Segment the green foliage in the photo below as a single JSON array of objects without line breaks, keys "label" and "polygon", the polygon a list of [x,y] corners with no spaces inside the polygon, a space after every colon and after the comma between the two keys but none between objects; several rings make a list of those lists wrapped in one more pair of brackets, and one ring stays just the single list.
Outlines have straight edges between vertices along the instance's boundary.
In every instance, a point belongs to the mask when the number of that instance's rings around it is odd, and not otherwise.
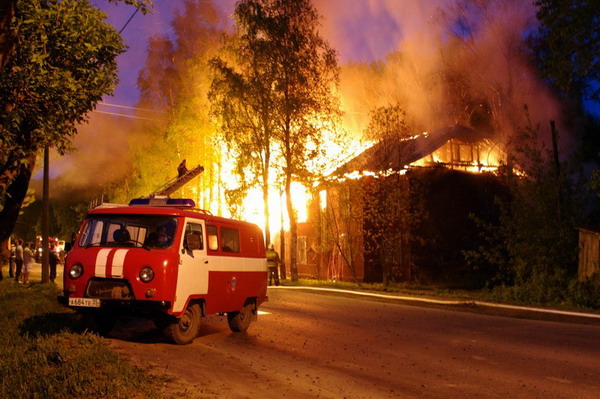
[{"label": "green foliage", "polygon": [[[23,209],[27,207],[35,202],[35,190],[31,188],[28,188],[24,199],[21,205],[21,209],[19,213],[19,215],[23,215]],[[0,196],[0,213],[3,209],[4,205],[4,200],[3,196],[8,195],[5,193],[1,195]]]},{"label": "green foliage", "polygon": [[0,282],[0,366],[0,397],[23,398],[63,398],[67,397],[82,398],[144,397],[159,398],[160,394],[147,375],[140,369],[131,365],[110,349],[101,338],[86,332],[76,332],[82,330],[74,314],[67,311],[56,302],[56,291],[53,285],[32,284],[28,289],[16,284],[11,280]]},{"label": "green foliage", "polygon": [[46,145],[57,148],[61,153],[67,149],[76,129],[77,124],[85,121],[85,116],[103,96],[110,93],[117,83],[116,56],[125,50],[119,36],[112,26],[103,21],[104,14],[84,1],[66,0],[61,1],[49,0],[42,1],[22,0],[17,3],[16,16],[12,22],[11,27],[18,41],[15,53],[0,76],[0,123],[2,130],[2,143],[0,155],[2,162],[10,161],[9,167],[14,168],[22,159]]},{"label": "green foliage", "polygon": [[404,282],[398,283],[389,283],[387,286],[382,283],[360,283],[345,281],[306,279],[300,279],[297,281],[283,280],[282,284],[287,286],[323,287],[342,290],[357,290],[369,292],[395,294],[406,294],[416,297],[429,297],[433,296],[438,297],[445,297],[455,299],[474,299],[472,300],[482,299],[482,294],[478,291],[460,291],[450,290],[434,286],[427,286]]},{"label": "green foliage", "polygon": [[546,151],[539,137],[540,127],[530,125],[518,132],[515,163],[525,173],[521,176],[515,176],[510,173],[505,177],[509,183],[511,200],[498,201],[501,213],[499,226],[483,225],[482,234],[486,235],[488,245],[467,254],[467,260],[475,265],[479,262],[487,263],[496,267],[497,271],[496,276],[489,281],[490,288],[494,288],[505,299],[511,298],[515,300],[531,303],[543,303],[554,302],[559,298],[564,298],[569,282],[576,275],[578,243],[575,227],[580,217],[580,206],[576,193],[580,192],[572,178],[573,174],[566,163],[558,165],[550,151]]},{"label": "green foliage", "polygon": [[164,111],[160,114],[164,121],[140,125],[129,137],[129,151],[133,160],[133,171],[121,181],[116,182],[108,191],[112,202],[127,202],[132,198],[149,195],[177,175],[177,165],[185,158],[188,169],[202,164],[206,170],[193,182],[181,188],[177,194],[195,199],[199,207],[216,211],[211,207],[219,202],[219,195],[212,189],[219,184],[220,163],[220,144],[215,140],[214,128],[209,115],[208,92],[210,85],[209,61],[216,53],[221,32],[217,27],[221,24],[212,2],[208,0],[194,0],[184,2],[184,12],[176,15],[172,22],[173,37],[154,37],[149,40],[147,58],[138,78],[138,85],[141,92],[140,107]]},{"label": "green foliage", "polygon": [[121,3],[121,2],[135,7],[142,11],[143,15],[144,14],[150,13],[153,6],[153,4],[152,0],[106,0],[110,3]]},{"label": "green foliage", "polygon": [[[270,243],[269,206],[268,194],[272,178],[270,174],[274,148],[274,123],[276,118],[271,89],[276,81],[269,60],[272,45],[261,38],[239,19],[238,35],[228,37],[227,43],[222,50],[223,56],[212,59],[211,63],[214,73],[209,96],[211,103],[211,113],[218,122],[220,134],[235,164],[234,172],[240,181],[239,187],[228,192],[228,204],[232,213],[236,213],[247,190],[254,186],[260,186],[263,192],[266,242]],[[227,58],[233,60],[229,64]]]},{"label": "green foliage", "polygon": [[503,285],[497,286],[482,294],[484,299],[500,302],[539,305],[551,305],[561,307],[580,309],[600,309],[600,283],[593,281],[580,282],[575,279],[564,279],[558,285],[556,278],[552,276],[535,275],[535,277],[520,285]]},{"label": "green foliage", "polygon": [[[395,170],[387,176],[383,174],[375,178],[363,179],[363,201],[364,207],[363,214],[366,221],[364,229],[365,235],[365,247],[368,251],[378,254],[377,262],[382,265],[383,281],[386,286],[393,280],[410,280],[412,268],[409,253],[410,243],[414,238],[413,231],[423,217],[422,203],[411,189],[407,178],[403,176],[404,170]],[[372,140],[377,140],[381,150],[379,154],[384,164],[404,166],[402,142],[410,136],[405,119],[405,111],[397,104],[375,109],[371,114],[371,119],[364,136]]]},{"label": "green foliage", "polygon": [[600,90],[593,85],[600,80],[600,60],[597,56],[600,52],[600,2],[585,0],[538,0],[534,3],[539,8],[537,14],[540,24],[536,33],[532,38],[533,45],[542,75],[550,80],[560,91],[586,95],[596,100],[600,99]]},{"label": "green foliage", "polygon": [[71,0],[18,0],[16,5],[14,18],[10,20],[11,39],[16,43],[0,73],[0,200],[3,206],[0,215],[0,240],[6,240],[10,235],[17,220],[20,208],[25,198],[37,152],[44,147],[55,147],[61,155],[68,149],[79,124],[86,121],[86,115],[104,95],[111,93],[117,82],[116,56],[125,50],[117,31],[103,20],[105,15],[85,1]]},{"label": "green foliage", "polygon": [[600,309],[600,282],[591,280],[584,282],[580,282],[572,279],[569,284],[567,297],[566,297],[564,302],[569,306],[581,308],[589,308]]},{"label": "green foliage", "polygon": [[[232,45],[240,51],[240,65],[227,64],[222,60],[215,60],[215,69],[218,73],[215,83],[216,114],[222,118],[222,126],[226,129],[242,126],[244,130],[240,137],[235,137],[239,150],[245,150],[245,142],[255,140],[249,149],[256,176],[260,177],[263,188],[269,181],[264,169],[273,144],[278,160],[277,166],[282,176],[286,194],[286,205],[290,222],[291,246],[291,272],[293,280],[297,278],[296,257],[296,218],[292,202],[291,187],[292,180],[302,180],[311,175],[310,162],[323,151],[322,145],[325,129],[334,125],[339,115],[337,98],[333,94],[333,87],[337,86],[339,71],[336,52],[318,34],[319,15],[310,0],[241,0],[236,5],[235,14],[237,34]],[[239,162],[246,162],[247,156]]]},{"label": "green foliage", "polygon": [[86,201],[73,202],[66,199],[62,201],[55,201],[51,206],[51,215],[54,221],[53,228],[50,235],[58,237],[62,239],[69,240],[72,234],[78,232],[89,208],[89,203]]},{"label": "green foliage", "polygon": [[[360,286],[361,284],[357,277],[356,259],[363,250],[362,239],[363,229],[362,222],[363,218],[364,198],[362,183],[354,181],[346,181],[337,183],[331,183],[327,186],[328,204],[321,222],[322,251],[333,250],[335,254],[339,254],[343,263],[347,266],[351,273],[354,281]],[[332,253],[333,259],[337,258]]]}]

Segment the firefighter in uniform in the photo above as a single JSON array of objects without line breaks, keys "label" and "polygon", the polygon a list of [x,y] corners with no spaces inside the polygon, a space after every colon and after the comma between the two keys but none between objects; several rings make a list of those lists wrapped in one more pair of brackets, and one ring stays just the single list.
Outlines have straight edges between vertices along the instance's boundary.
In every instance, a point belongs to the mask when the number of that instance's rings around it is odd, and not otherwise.
[{"label": "firefighter in uniform", "polygon": [[274,250],[274,246],[271,242],[268,247],[266,252],[267,264],[269,276],[269,280],[268,285],[272,285],[272,281],[274,280],[277,287],[279,284],[279,278],[278,267],[280,260],[278,253]]}]

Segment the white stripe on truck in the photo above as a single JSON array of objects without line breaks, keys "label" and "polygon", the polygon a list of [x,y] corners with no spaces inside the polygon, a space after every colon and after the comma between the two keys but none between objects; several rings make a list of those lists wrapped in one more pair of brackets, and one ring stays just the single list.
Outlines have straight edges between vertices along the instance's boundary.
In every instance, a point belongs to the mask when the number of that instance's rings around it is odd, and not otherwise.
[{"label": "white stripe on truck", "polygon": [[98,277],[106,277],[106,272],[107,260],[109,255],[112,250],[113,249],[101,249],[98,253],[96,258],[95,267],[95,275]]},{"label": "white stripe on truck", "polygon": [[123,275],[123,269],[125,257],[129,250],[130,249],[120,249],[118,250],[117,250],[113,258],[112,267],[112,271],[111,273],[113,277],[122,277]]}]

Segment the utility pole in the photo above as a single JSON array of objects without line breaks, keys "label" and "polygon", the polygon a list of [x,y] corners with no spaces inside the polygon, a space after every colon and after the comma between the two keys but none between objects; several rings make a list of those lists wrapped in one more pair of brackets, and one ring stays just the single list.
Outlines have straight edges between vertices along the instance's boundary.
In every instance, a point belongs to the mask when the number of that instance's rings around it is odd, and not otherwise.
[{"label": "utility pole", "polygon": [[558,218],[562,223],[563,194],[562,193],[563,189],[562,185],[560,161],[558,147],[558,138],[559,134],[555,126],[555,120],[550,121],[552,140],[555,171],[556,187],[558,191],[557,200],[557,212]]},{"label": "utility pole", "polygon": [[49,283],[49,147],[47,144],[44,148],[44,160],[43,183],[42,213],[42,283]]}]

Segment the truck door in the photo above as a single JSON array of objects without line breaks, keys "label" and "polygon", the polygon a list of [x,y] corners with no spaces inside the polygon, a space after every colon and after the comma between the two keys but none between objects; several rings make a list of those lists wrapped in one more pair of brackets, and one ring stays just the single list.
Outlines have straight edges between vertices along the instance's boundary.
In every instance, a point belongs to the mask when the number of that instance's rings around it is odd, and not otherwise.
[{"label": "truck door", "polygon": [[205,224],[204,220],[198,219],[186,218],[181,241],[179,244],[180,257],[176,289],[176,295],[173,307],[173,312],[179,312],[183,311],[189,295],[205,295],[208,291],[208,260],[205,239]]}]

